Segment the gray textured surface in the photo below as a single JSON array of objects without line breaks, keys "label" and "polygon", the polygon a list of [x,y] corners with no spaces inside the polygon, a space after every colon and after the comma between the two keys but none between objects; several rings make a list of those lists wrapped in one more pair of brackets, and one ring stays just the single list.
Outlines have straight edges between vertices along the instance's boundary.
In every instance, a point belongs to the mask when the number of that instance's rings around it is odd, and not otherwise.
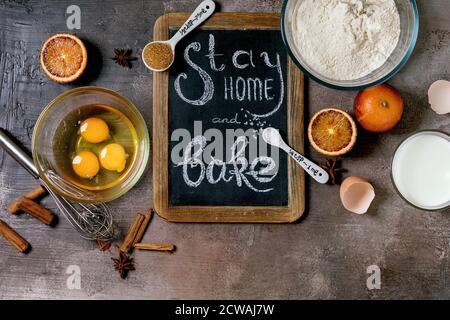
[{"label": "gray textured surface", "polygon": [[[358,216],[345,212],[340,204],[337,187],[310,184],[307,191],[308,201],[307,218],[299,224],[277,225],[173,224],[154,219],[145,237],[146,241],[174,242],[179,250],[173,255],[142,252],[134,253],[137,269],[123,282],[111,266],[110,253],[100,253],[95,244],[80,239],[64,219],[54,228],[48,228],[28,216],[9,217],[5,209],[7,202],[28,190],[35,182],[0,150],[0,217],[16,229],[33,245],[30,255],[21,255],[0,239],[0,299],[95,298],[407,298],[450,298],[450,223],[449,212],[425,213],[409,207],[396,195],[389,178],[389,164],[394,148],[404,136],[418,129],[432,128],[450,131],[450,117],[435,115],[427,106],[426,89],[436,79],[450,79],[450,4],[448,0],[420,1],[421,29],[417,47],[409,63],[391,82],[402,91],[406,104],[406,113],[400,125],[390,133],[382,135],[362,135],[356,150],[343,160],[350,174],[363,176],[373,182],[378,196],[368,215]],[[71,87],[59,85],[48,80],[39,69],[38,57],[40,45],[50,34],[66,30],[64,11],[69,4],[78,4],[82,10],[82,29],[78,34],[92,43],[103,53],[104,61],[100,74],[90,84],[112,88],[127,96],[138,106],[151,128],[151,76],[138,60],[132,70],[121,69],[110,60],[114,47],[131,47],[138,56],[143,45],[151,39],[153,22],[164,12],[190,11],[199,1],[106,1],[54,1],[0,0],[0,125],[14,133],[25,146],[30,147],[31,132],[35,121],[43,108],[53,97]],[[136,187],[121,199],[112,203],[120,227],[126,231],[136,211],[151,207],[151,167]],[[307,115],[325,106],[338,105],[351,110],[355,93],[329,90],[310,81],[307,87],[308,105]],[[279,11],[281,2],[268,0],[240,1],[221,1],[223,11]],[[380,265],[382,272],[382,290],[366,289],[366,267],[373,264]],[[66,286],[66,268],[70,265],[79,265],[82,273],[82,290],[69,290]],[[46,198],[45,204],[54,209],[52,201]],[[312,159],[322,159],[312,151]]]}]

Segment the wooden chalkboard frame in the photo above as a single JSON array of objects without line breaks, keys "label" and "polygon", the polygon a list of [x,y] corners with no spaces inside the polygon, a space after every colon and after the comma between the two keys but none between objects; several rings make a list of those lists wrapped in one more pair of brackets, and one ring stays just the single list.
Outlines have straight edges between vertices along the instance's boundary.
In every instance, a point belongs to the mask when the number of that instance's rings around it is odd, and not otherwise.
[{"label": "wooden chalkboard frame", "polygon": [[[169,202],[169,175],[168,171],[169,147],[169,72],[153,73],[153,201],[155,210],[160,217],[172,222],[230,222],[253,223],[283,223],[292,222],[298,219],[303,215],[305,208],[305,183],[304,172],[292,159],[288,159],[288,187],[289,197],[287,206],[171,206]],[[304,76],[288,57],[288,84],[287,88],[288,130],[288,139],[291,146],[300,152],[304,152]],[[216,13],[200,27],[206,29],[248,29],[252,30],[265,29],[279,29],[280,14],[272,13]],[[157,19],[154,26],[154,40],[168,40],[170,29],[180,27],[190,15],[189,13],[167,13]]]}]

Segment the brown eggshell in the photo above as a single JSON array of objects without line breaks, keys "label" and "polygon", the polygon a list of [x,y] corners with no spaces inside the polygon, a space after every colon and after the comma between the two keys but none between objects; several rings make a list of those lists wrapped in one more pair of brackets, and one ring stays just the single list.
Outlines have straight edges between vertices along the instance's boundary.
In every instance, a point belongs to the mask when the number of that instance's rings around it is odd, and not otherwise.
[{"label": "brown eggshell", "polygon": [[353,213],[362,214],[366,213],[370,206],[375,196],[375,192],[373,186],[366,180],[362,178],[354,176],[350,176],[345,179],[342,183],[340,189],[340,195],[341,201],[345,209]]}]

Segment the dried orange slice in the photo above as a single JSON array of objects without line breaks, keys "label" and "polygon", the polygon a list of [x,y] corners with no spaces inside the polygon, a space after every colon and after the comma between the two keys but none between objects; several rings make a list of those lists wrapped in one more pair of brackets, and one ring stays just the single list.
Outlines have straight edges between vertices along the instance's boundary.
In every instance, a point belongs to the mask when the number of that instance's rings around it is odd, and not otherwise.
[{"label": "dried orange slice", "polygon": [[88,57],[86,48],[82,41],[76,36],[69,34],[57,34],[47,39],[42,47],[40,57],[40,63],[42,68],[49,78],[60,83],[66,83],[74,81],[79,78],[84,71],[86,67]]},{"label": "dried orange slice", "polygon": [[350,151],[353,147],[356,141],[357,135],[357,128],[355,122],[349,114],[341,109],[333,108],[328,108],[320,111],[315,114],[310,121],[308,129],[308,137],[311,144],[315,150],[325,155],[332,156],[340,156]]}]

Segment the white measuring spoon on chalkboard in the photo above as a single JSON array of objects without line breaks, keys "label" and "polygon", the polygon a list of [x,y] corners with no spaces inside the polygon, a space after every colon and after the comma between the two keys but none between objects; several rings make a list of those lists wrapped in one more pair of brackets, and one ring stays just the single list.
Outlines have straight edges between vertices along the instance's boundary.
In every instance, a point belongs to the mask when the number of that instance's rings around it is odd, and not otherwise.
[{"label": "white measuring spoon on chalkboard", "polygon": [[263,139],[266,143],[274,146],[279,148],[283,150],[287,153],[313,178],[320,183],[325,184],[329,180],[329,176],[327,172],[323,169],[297,152],[286,144],[279,133],[277,129],[269,127],[263,130],[262,135]]},{"label": "white measuring spoon on chalkboard", "polygon": [[[206,0],[200,3],[200,4],[172,38],[166,41],[154,41],[147,44],[144,48],[142,54],[142,59],[147,68],[156,72],[161,72],[167,70],[173,63],[175,56],[175,48],[178,42],[207,19],[214,13],[216,5],[213,0]],[[155,59],[159,52],[160,55],[159,60]],[[171,49],[171,56],[170,51],[164,49]]]}]

